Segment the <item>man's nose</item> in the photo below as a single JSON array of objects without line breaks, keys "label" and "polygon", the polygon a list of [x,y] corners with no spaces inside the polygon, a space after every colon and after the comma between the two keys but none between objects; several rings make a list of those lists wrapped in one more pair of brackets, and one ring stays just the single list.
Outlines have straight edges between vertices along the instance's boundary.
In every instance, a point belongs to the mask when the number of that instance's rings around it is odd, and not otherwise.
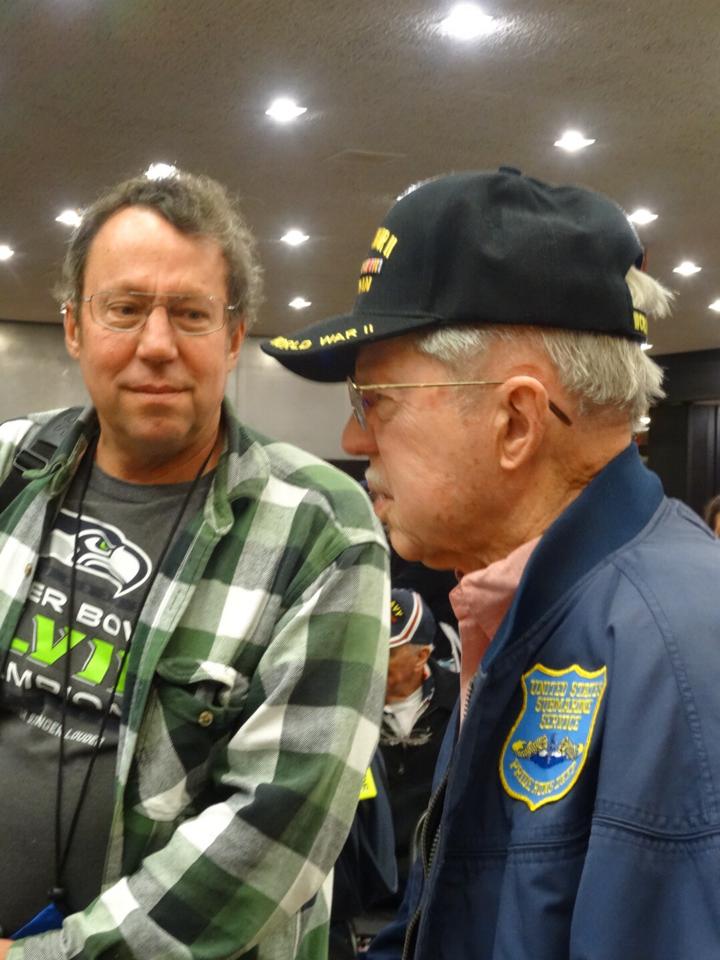
[{"label": "man's nose", "polygon": [[148,359],[170,359],[177,355],[177,333],[171,323],[167,305],[162,303],[155,303],[152,308],[141,331],[138,346],[138,355]]},{"label": "man's nose", "polygon": [[374,433],[370,424],[364,430],[360,425],[355,416],[351,414],[344,428],[341,441],[344,451],[351,455],[368,457],[376,452],[376,447]]}]

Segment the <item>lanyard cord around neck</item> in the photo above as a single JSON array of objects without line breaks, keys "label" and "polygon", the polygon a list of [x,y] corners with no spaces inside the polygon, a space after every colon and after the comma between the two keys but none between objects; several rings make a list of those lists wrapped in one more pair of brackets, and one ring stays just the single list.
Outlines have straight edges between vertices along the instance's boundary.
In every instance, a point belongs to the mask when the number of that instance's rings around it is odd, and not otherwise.
[{"label": "lanyard cord around neck", "polygon": [[183,500],[155,567],[154,575],[150,577],[136,610],[126,644],[121,656],[115,681],[102,716],[97,736],[83,780],[64,844],[62,840],[62,822],[66,727],[68,697],[71,675],[71,659],[76,577],[76,559],[82,520],[82,512],[92,472],[97,440],[96,436],[86,452],[83,467],[82,483],[76,519],[70,579],[68,614],[69,618],[65,646],[63,694],[61,704],[60,741],[58,757],[55,816],[55,885],[49,893],[50,899],[59,905],[65,902],[64,875],[81,813],[89,788],[92,772],[99,754],[105,730],[117,692],[138,620],[154,582],[180,526],[183,516],[205,470],[215,447],[211,448],[197,472]]}]

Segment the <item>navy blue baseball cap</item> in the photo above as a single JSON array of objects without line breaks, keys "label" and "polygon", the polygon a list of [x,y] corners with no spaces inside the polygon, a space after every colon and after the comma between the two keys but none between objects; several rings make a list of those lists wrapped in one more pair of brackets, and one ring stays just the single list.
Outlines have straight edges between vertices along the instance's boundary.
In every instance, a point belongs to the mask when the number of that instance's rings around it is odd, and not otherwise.
[{"label": "navy blue baseball cap", "polygon": [[424,182],[395,203],[372,239],[368,256],[362,263],[355,305],[349,314],[330,318],[295,332],[291,337],[279,336],[262,344],[262,349],[292,371],[314,381],[339,382],[352,373],[359,346],[437,326],[466,323],[524,325],[587,331],[643,342],[647,335],[647,317],[634,307],[625,277],[630,266],[642,266],[643,250],[635,230],[622,209],[606,196],[578,186],[555,186],[527,176],[515,168],[501,167],[498,171],[456,173]]},{"label": "navy blue baseball cap", "polygon": [[419,645],[433,645],[434,638],[436,631],[436,621],[431,611],[418,592],[412,590],[393,588],[391,592],[391,628],[389,642],[390,650],[408,643]]}]

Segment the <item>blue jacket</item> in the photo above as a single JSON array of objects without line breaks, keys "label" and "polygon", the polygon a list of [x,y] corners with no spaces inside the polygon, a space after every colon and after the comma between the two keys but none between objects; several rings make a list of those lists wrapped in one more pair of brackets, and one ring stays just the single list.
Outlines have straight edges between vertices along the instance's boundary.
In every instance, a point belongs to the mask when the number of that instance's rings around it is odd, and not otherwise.
[{"label": "blue jacket", "polygon": [[369,960],[396,960],[403,955],[414,960],[709,960],[720,957],[720,544],[688,507],[664,497],[658,478],[643,467],[634,444],[613,460],[545,533],[530,559],[511,607],[479,669],[459,739],[451,722],[436,774],[439,785],[428,814],[421,842],[423,863],[416,862],[398,920],[375,939]]}]

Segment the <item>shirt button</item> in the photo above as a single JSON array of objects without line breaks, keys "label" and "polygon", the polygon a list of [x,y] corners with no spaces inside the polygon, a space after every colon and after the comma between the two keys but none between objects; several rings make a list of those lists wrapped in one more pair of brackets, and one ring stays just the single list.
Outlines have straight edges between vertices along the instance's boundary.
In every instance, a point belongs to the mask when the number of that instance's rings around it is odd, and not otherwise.
[{"label": "shirt button", "polygon": [[29,563],[25,565],[24,571],[24,575],[27,577],[31,575],[32,571],[32,565]]},{"label": "shirt button", "polygon": [[203,710],[198,716],[197,721],[200,726],[205,727],[209,727],[214,721],[214,717],[213,713],[209,710]]}]

